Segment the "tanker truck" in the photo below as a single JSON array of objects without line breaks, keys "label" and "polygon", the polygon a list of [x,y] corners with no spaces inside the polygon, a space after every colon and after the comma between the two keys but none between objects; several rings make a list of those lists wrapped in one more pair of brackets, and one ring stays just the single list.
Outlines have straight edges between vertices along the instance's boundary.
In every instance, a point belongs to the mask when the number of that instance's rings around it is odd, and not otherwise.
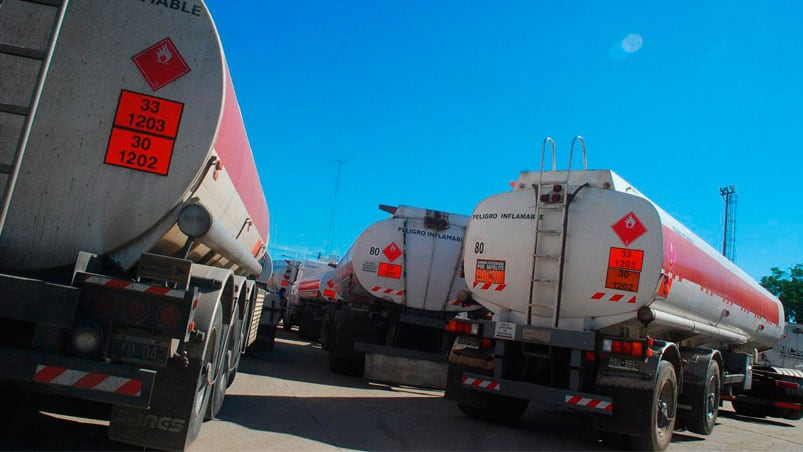
[{"label": "tanker truck", "polygon": [[286,290],[285,294],[286,301],[282,319],[284,329],[290,331],[293,325],[298,325],[300,335],[304,336],[302,325],[302,321],[305,320],[304,300],[309,297],[314,297],[317,288],[313,289],[311,284],[319,278],[321,274],[331,268],[327,263],[320,261],[310,259],[302,261],[298,260],[290,261],[284,273],[281,283]]},{"label": "tanker truck", "polygon": [[[708,434],[714,429],[721,400],[730,400],[738,414],[751,414],[758,410],[769,415],[800,418],[802,397],[800,373],[756,365],[757,351],[773,348],[783,333],[784,312],[781,303],[742,271],[611,170],[587,170],[584,143],[579,136],[572,142],[568,170],[556,171],[554,165],[554,141],[546,139],[543,146],[552,145],[553,170],[544,172],[542,155],[540,171],[522,172],[512,191],[489,197],[478,204],[469,220],[463,258],[470,297],[494,313],[492,321],[452,321],[446,328],[459,333],[450,353],[446,397],[455,400],[461,411],[470,416],[497,421],[518,421],[530,401],[589,412],[601,439],[617,447],[630,446],[658,451],[669,446],[674,428],[682,424],[695,433]],[[583,169],[571,171],[571,152],[577,143],[583,144]]]},{"label": "tanker truck", "polygon": [[364,230],[335,269],[334,283],[339,301],[327,307],[324,319],[323,343],[329,350],[329,366],[333,372],[363,375],[372,380],[439,388],[446,387],[446,359],[453,337],[444,331],[448,320],[459,314],[481,315],[480,305],[458,298],[458,293],[467,290],[461,268],[461,253],[467,216],[405,206],[394,207],[379,206],[393,216],[374,224]]},{"label": "tanker truck", "polygon": [[240,356],[250,337],[248,326],[260,323],[254,307],[259,290],[255,284],[268,241],[269,213],[218,34],[203,2],[36,1],[4,0],[0,6],[0,180],[3,186],[0,225],[0,382],[4,395],[27,393],[44,403],[66,400],[72,407],[82,400],[109,407],[109,438],[150,448],[183,449],[195,439],[204,420],[216,416],[236,372]]},{"label": "tanker truck", "polygon": [[326,267],[316,268],[309,272],[305,272],[298,286],[297,305],[293,305],[295,316],[298,320],[298,332],[301,337],[309,339],[320,339],[325,306],[336,301],[337,296],[333,282],[334,268],[328,265]]}]

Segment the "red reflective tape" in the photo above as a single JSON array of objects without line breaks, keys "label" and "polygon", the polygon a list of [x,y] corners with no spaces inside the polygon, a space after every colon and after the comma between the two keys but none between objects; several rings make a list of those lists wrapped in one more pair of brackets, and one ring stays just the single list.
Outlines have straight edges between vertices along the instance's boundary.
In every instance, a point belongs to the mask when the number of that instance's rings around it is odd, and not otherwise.
[{"label": "red reflective tape", "polygon": [[390,288],[386,289],[384,291],[385,294],[389,294],[393,292],[394,289]]},{"label": "red reflective tape", "polygon": [[121,280],[110,279],[105,285],[107,287],[122,289],[127,288],[131,283],[127,281]]},{"label": "red reflective tape", "polygon": [[497,291],[503,291],[506,287],[507,286],[503,284],[499,284],[495,289]]},{"label": "red reflective tape", "polygon": [[65,368],[47,366],[37,371],[34,377],[34,381],[48,383],[55,379],[68,369]]},{"label": "red reflective tape", "polygon": [[401,290],[397,292],[396,295],[398,296],[402,296],[404,295],[404,291]]},{"label": "red reflective tape", "polygon": [[590,298],[594,300],[599,300],[603,298],[605,294],[604,292],[597,292]]},{"label": "red reflective tape", "polygon": [[601,400],[597,400],[593,399],[586,405],[590,408],[594,408],[601,403]]},{"label": "red reflective tape", "polygon": [[606,411],[612,411],[613,405],[614,404],[610,403],[603,409]]},{"label": "red reflective tape", "polygon": [[500,385],[496,382],[490,382],[487,387],[487,389],[492,390],[493,390],[499,386]]},{"label": "red reflective tape", "polygon": [[474,386],[480,386],[483,382],[483,381],[479,379],[475,379],[471,384]]},{"label": "red reflective tape", "polygon": [[466,384],[465,383],[467,382],[468,378],[468,377],[463,376],[461,377],[462,383]]},{"label": "red reflective tape", "polygon": [[610,299],[611,302],[617,302],[621,300],[624,296],[620,294],[614,294]]},{"label": "red reflective tape", "polygon": [[170,288],[156,287],[152,286],[145,290],[147,291],[145,292],[158,295],[164,295],[170,292],[171,290]]},{"label": "red reflective tape", "polygon": [[491,287],[491,283],[487,283],[483,284],[483,285],[481,289],[483,290],[487,290]]},{"label": "red reflective tape", "polygon": [[130,380],[115,391],[115,393],[119,394],[128,395],[137,395],[141,392],[142,388],[142,380]]},{"label": "red reflective tape", "polygon": [[92,389],[99,384],[109,377],[106,375],[95,373],[89,373],[81,378],[72,385],[73,387],[80,388]]},{"label": "red reflective tape", "polygon": [[582,397],[576,396],[572,396],[567,402],[567,403],[572,404],[577,404],[581,399],[582,401]]},{"label": "red reflective tape", "polygon": [[632,296],[628,301],[628,303],[632,304],[636,303],[637,299],[636,300],[636,296]]},{"label": "red reflective tape", "polygon": [[371,291],[379,291],[381,288],[382,287],[376,286],[372,288]]}]

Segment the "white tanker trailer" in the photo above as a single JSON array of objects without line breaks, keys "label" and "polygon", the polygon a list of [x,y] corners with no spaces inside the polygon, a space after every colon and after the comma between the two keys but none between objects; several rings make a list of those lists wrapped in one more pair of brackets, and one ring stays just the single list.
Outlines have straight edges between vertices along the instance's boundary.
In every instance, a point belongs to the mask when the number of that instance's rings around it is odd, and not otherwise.
[{"label": "white tanker trailer", "polygon": [[783,332],[784,312],[781,302],[611,170],[553,171],[522,172],[514,191],[487,198],[476,207],[469,222],[464,250],[465,273],[473,299],[494,313],[493,322],[452,322],[448,329],[465,333],[453,344],[447,393],[469,415],[499,420],[518,420],[530,400],[593,412],[596,427],[605,440],[633,439],[638,448],[663,449],[669,444],[677,418],[693,431],[708,435],[713,430],[721,400],[731,400],[738,413],[755,413],[759,408],[769,415],[800,417],[803,398],[800,374],[755,366],[756,351],[772,348]]},{"label": "white tanker trailer", "polygon": [[334,283],[340,303],[327,307],[322,335],[322,344],[329,349],[330,368],[337,372],[364,374],[369,379],[434,387],[445,387],[446,357],[452,339],[443,333],[448,320],[460,313],[476,313],[481,306],[458,298],[458,294],[467,290],[461,269],[463,238],[468,217],[461,215],[405,206],[393,207],[379,206],[392,214],[391,218],[375,223],[362,232],[335,270]]},{"label": "white tanker trailer", "polygon": [[336,302],[337,295],[333,281],[334,267],[326,263],[325,266],[315,268],[305,266],[298,287],[298,294],[295,304],[290,305],[299,328],[298,332],[301,337],[317,340],[320,336],[325,305]]},{"label": "white tanker trailer", "polygon": [[151,448],[184,449],[196,436],[204,419],[216,416],[249,338],[248,327],[258,323],[256,279],[268,240],[269,214],[217,32],[203,2],[128,2],[93,0],[48,2],[7,0],[0,3],[0,192],[0,301],[2,384],[13,394],[19,389],[111,404],[110,438]]}]

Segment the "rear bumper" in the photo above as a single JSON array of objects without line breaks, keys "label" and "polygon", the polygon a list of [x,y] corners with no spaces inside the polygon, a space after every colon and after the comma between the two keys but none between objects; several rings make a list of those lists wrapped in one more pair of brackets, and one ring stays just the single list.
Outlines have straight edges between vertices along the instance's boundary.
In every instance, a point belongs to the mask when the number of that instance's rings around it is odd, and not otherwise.
[{"label": "rear bumper", "polygon": [[49,354],[26,350],[8,349],[0,349],[0,379],[24,385],[28,389],[37,392],[59,395],[110,404],[141,408],[147,408],[150,403],[156,371],[102,363],[66,356]]}]

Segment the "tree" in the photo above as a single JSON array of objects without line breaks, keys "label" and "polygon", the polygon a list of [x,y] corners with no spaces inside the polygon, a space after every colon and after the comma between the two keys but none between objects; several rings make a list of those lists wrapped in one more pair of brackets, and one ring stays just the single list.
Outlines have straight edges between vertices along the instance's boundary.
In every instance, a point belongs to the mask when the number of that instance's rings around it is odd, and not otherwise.
[{"label": "tree", "polygon": [[765,288],[779,298],[783,305],[786,313],[786,317],[788,321],[794,321],[797,319],[803,319],[803,264],[798,264],[789,268],[789,272],[783,271],[776,267],[771,268],[771,275],[762,277],[760,283]]}]

